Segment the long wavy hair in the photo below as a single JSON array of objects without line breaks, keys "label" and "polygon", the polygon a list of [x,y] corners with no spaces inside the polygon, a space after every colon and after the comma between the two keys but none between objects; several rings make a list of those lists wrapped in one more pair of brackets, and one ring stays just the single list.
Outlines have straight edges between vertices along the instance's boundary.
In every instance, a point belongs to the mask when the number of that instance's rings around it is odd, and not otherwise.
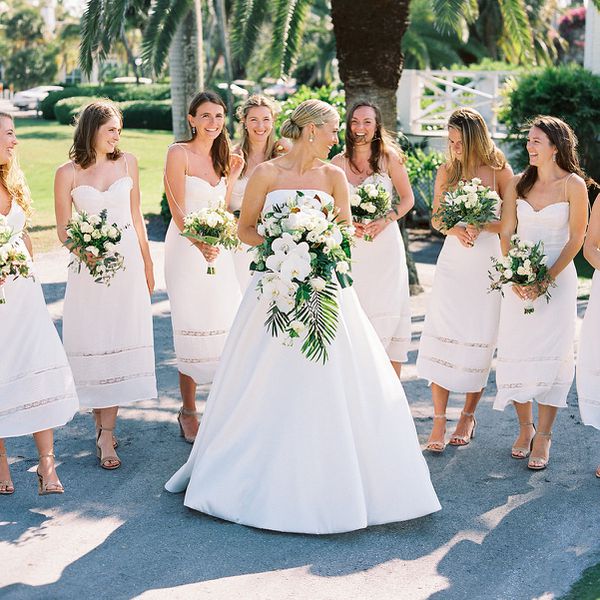
[{"label": "long wavy hair", "polygon": [[[570,173],[575,173],[584,179],[588,185],[593,182],[581,169],[577,152],[578,140],[570,126],[560,119],[552,116],[540,115],[530,121],[529,127],[536,127],[545,133],[556,150],[556,164],[562,169]],[[518,182],[516,188],[519,196],[525,198],[537,180],[538,176],[538,170],[536,166],[528,165]]]},{"label": "long wavy hair", "polygon": [[[6,189],[12,201],[15,201],[23,210],[28,220],[32,214],[31,194],[23,172],[20,167],[15,154],[7,163],[0,165],[0,182]],[[10,120],[14,128],[14,121],[12,116],[8,113],[4,112],[0,112],[0,119],[6,119]]]},{"label": "long wavy hair", "polygon": [[[213,167],[216,173],[220,177],[227,177],[229,173],[229,166],[231,150],[230,142],[227,129],[225,123],[221,132],[213,142],[210,151]],[[226,117],[227,113],[227,108],[224,102],[219,95],[211,91],[198,92],[189,105],[188,114],[195,117],[199,106],[206,102],[216,104],[222,107]],[[192,131],[190,141],[194,140],[198,134]]]},{"label": "long wavy hair", "polygon": [[375,117],[375,134],[371,143],[371,155],[369,159],[369,164],[373,173],[380,173],[385,167],[385,161],[390,154],[397,154],[403,163],[405,158],[400,146],[396,142],[391,134],[384,128],[380,108],[375,104],[367,100],[358,100],[347,113],[346,124],[346,131],[345,150],[344,155],[349,161],[351,170],[358,174],[359,170],[355,162],[355,152],[356,140],[352,134],[351,129],[351,122],[356,110],[362,107],[369,107],[374,111]]},{"label": "long wavy hair", "polygon": [[[97,133],[100,127],[109,121],[111,118],[116,117],[122,125],[123,119],[120,109],[112,102],[107,100],[98,100],[86,105],[80,112],[76,120],[73,143],[69,151],[69,158],[83,169],[85,169],[94,164],[96,160],[96,152],[94,146]],[[116,146],[112,153],[106,154],[109,160],[116,161],[122,156],[122,152]]]},{"label": "long wavy hair", "polygon": [[250,142],[248,132],[246,126],[246,120],[250,111],[254,108],[259,107],[266,107],[270,112],[273,119],[273,127],[268,137],[263,158],[265,161],[277,157],[274,121],[277,113],[274,102],[262,95],[255,94],[250,96],[236,111],[236,115],[240,123],[240,141],[239,145],[245,162],[241,175],[244,176],[248,167],[248,159],[250,151]]},{"label": "long wavy hair", "polygon": [[447,188],[451,189],[457,186],[460,180],[473,178],[478,167],[482,165],[488,166],[495,170],[501,170],[508,164],[503,153],[494,143],[485,121],[479,112],[471,108],[464,107],[456,110],[452,113],[448,121],[448,128],[453,128],[462,134],[462,160],[452,154],[449,147],[448,152],[448,159],[446,164],[447,174]]}]

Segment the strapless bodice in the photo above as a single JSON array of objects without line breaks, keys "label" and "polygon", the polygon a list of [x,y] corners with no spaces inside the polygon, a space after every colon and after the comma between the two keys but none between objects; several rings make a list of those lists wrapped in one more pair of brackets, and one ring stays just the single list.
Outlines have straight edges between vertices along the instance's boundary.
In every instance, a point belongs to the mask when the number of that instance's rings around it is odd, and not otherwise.
[{"label": "strapless bodice", "polygon": [[298,191],[307,196],[314,197],[318,197],[322,203],[333,204],[334,200],[332,195],[321,190],[313,189],[279,189],[270,191],[266,195],[262,211],[263,214],[269,210],[274,204],[281,204],[295,197]]},{"label": "strapless bodice", "polygon": [[107,209],[107,218],[110,223],[115,223],[120,226],[125,226],[131,223],[131,208],[130,193],[133,186],[133,179],[129,176],[125,176],[114,181],[106,190],[101,191],[94,187],[89,185],[79,185],[72,189],[71,196],[76,209],[79,212],[84,211],[89,214],[98,214],[102,209]]},{"label": "strapless bodice", "polygon": [[8,224],[13,230],[15,234],[20,235],[25,227],[26,221],[26,216],[23,210],[19,204],[13,199],[11,203],[11,207],[6,217]]},{"label": "strapless bodice", "polygon": [[188,213],[197,211],[203,208],[214,208],[224,203],[226,192],[226,182],[225,178],[221,178],[219,182],[214,186],[207,181],[199,177],[186,175],[185,184],[185,212]]},{"label": "strapless bodice", "polygon": [[518,198],[517,203],[517,216],[518,222],[517,233],[520,238],[536,242],[541,240],[544,244],[545,251],[551,261],[556,259],[569,239],[569,203],[565,201],[553,203],[537,211],[524,199]]}]

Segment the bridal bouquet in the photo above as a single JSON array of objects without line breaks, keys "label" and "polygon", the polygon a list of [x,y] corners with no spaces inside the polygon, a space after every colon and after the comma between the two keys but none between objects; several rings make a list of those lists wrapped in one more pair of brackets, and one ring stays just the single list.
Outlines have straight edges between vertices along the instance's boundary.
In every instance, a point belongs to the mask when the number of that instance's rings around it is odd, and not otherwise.
[{"label": "bridal bouquet", "polygon": [[82,265],[86,267],[96,283],[103,283],[109,286],[111,280],[118,271],[124,268],[124,257],[115,250],[122,237],[122,231],[115,223],[109,224],[107,220],[107,210],[103,209],[99,214],[75,213],[72,219],[67,224],[66,231],[68,236],[65,243],[70,249],[75,258],[69,265],[76,263],[80,273]]},{"label": "bridal bouquet", "polygon": [[[30,271],[29,255],[22,251],[16,241],[18,238],[12,227],[9,226],[6,217],[0,214],[0,280],[4,280],[11,276],[16,279],[18,277],[33,277]],[[0,285],[0,304],[5,304],[6,300],[3,289],[3,285]]]},{"label": "bridal bouquet", "polygon": [[[225,209],[223,205],[211,208],[209,207],[203,208],[198,211],[187,214],[184,218],[184,228],[181,235],[188,238],[199,241],[212,246],[221,246],[225,248],[237,248],[240,244],[237,234],[237,224],[234,215]],[[212,263],[208,263],[207,274],[215,274],[215,268]]]},{"label": "bridal bouquet", "polygon": [[[513,235],[508,255],[499,259],[492,257],[493,271],[488,272],[491,280],[490,291],[498,290],[503,294],[503,286],[509,284],[523,286],[540,286],[548,303],[550,299],[549,287],[555,286],[548,273],[547,262],[547,257],[544,253],[543,241],[535,243],[525,240],[520,240],[517,235]],[[527,301],[523,312],[528,315],[534,312],[533,301]]]},{"label": "bridal bouquet", "polygon": [[[392,205],[390,195],[386,189],[380,184],[365,184],[358,187],[355,193],[351,195],[350,200],[352,214],[354,220],[360,223],[368,223],[372,221],[386,216]],[[372,237],[365,234],[363,239],[367,241],[372,241]]]},{"label": "bridal bouquet", "polygon": [[434,217],[440,220],[447,231],[459,223],[470,225],[478,227],[488,222],[498,220],[499,195],[488,187],[481,185],[480,178],[474,178],[469,181],[460,181],[456,190],[445,193],[441,201],[439,209],[435,212]]},{"label": "bridal bouquet", "polygon": [[285,345],[293,345],[295,338],[303,337],[302,352],[309,360],[326,362],[328,358],[327,346],[331,344],[336,334],[339,312],[336,280],[342,288],[351,285],[350,270],[350,242],[353,232],[352,227],[335,221],[336,212],[332,203],[323,201],[318,195],[310,196],[297,192],[284,203],[275,205],[262,216],[257,228],[258,233],[265,238],[263,243],[255,249],[255,257],[249,269],[264,273],[257,287],[260,294],[267,297],[270,303],[265,325],[272,336],[278,337],[280,333],[286,334]]}]

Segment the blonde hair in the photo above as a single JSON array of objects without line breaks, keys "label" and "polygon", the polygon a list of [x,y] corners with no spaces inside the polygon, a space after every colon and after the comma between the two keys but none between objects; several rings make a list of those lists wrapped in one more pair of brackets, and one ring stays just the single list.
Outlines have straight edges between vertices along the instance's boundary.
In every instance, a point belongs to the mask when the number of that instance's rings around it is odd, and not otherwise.
[{"label": "blonde hair", "polygon": [[471,108],[463,107],[454,111],[448,121],[448,128],[453,128],[460,132],[462,137],[462,161],[452,154],[450,147],[448,151],[449,155],[446,167],[448,176],[447,183],[448,190],[456,187],[460,179],[469,179],[475,176],[476,169],[481,165],[488,166],[495,170],[501,170],[508,164],[501,150],[496,147],[484,119],[479,112]]},{"label": "blonde hair", "polygon": [[[26,182],[24,174],[19,165],[16,155],[6,163],[0,166],[0,181],[7,191],[11,199],[15,201],[23,210],[26,216],[28,221],[32,215],[31,197],[29,188]],[[4,112],[0,112],[0,119],[8,119],[14,124],[13,117],[9,114]]]},{"label": "blonde hair", "polygon": [[[274,121],[277,111],[274,103],[269,99],[261,95],[256,94],[251,96],[236,110],[236,115],[241,124],[240,139],[239,145],[245,162],[241,175],[244,176],[248,167],[248,158],[250,150],[250,142],[245,122],[249,112],[254,108],[260,107],[264,107],[268,108]],[[277,157],[276,146],[276,141],[274,124],[267,140],[264,156],[264,161]]]},{"label": "blonde hair", "polygon": [[320,100],[310,99],[299,104],[291,114],[289,118],[284,121],[281,127],[280,132],[282,136],[293,140],[297,140],[301,137],[303,129],[308,125],[313,124],[319,127],[339,116],[336,110],[329,104]]}]

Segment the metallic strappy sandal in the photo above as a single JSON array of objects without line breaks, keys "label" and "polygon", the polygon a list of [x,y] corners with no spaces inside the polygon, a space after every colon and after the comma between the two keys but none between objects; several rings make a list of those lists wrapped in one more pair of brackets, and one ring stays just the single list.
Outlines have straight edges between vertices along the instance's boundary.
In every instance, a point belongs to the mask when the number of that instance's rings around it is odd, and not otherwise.
[{"label": "metallic strappy sandal", "polygon": [[475,431],[477,423],[474,413],[468,413],[464,411],[461,411],[461,415],[467,417],[472,418],[473,422],[473,426],[471,430],[470,434],[464,436],[460,436],[455,433],[452,435],[448,443],[453,446],[465,446],[469,444],[471,440],[475,437]]},{"label": "metallic strappy sandal", "polygon": [[[445,441],[429,441],[425,447],[425,450],[436,453],[442,453],[446,446]],[[446,422],[446,415],[435,415],[434,413],[433,419],[444,419]],[[445,427],[444,429],[444,437],[445,435]]]},{"label": "metallic strappy sandal", "polygon": [[[95,415],[99,414],[100,410],[98,409],[92,409],[92,413],[93,413],[96,426],[96,438],[98,438],[99,434],[99,428],[95,419]],[[113,444],[113,448],[116,449],[119,445],[119,443],[115,435],[113,435],[112,438]]]},{"label": "metallic strappy sandal", "polygon": [[[97,456],[100,461],[100,465],[103,469],[110,470],[115,470],[121,466],[121,461],[119,457],[114,454],[113,455],[103,456],[102,451],[98,443],[102,431],[107,431],[111,432],[114,430],[105,427],[101,427],[100,426],[96,443],[97,451]],[[108,465],[110,462],[117,464]]]},{"label": "metallic strappy sandal", "polygon": [[[512,458],[517,459],[523,459],[527,458],[530,454],[531,450],[533,446],[533,436],[532,438],[529,447],[525,447],[513,446],[511,450],[511,454]],[[529,422],[525,423],[519,423],[521,428],[529,426],[533,427],[535,432],[535,426],[533,422]]]},{"label": "metallic strappy sandal", "polygon": [[[547,459],[544,457],[536,457],[532,455],[529,460],[527,467],[532,470],[542,470],[546,468],[549,462],[549,456]],[[537,432],[535,436],[540,436],[548,438],[550,441],[548,447],[548,451],[549,453],[551,442],[552,432]]]},{"label": "metallic strappy sandal", "polygon": [[[56,483],[44,482],[44,479],[42,475],[39,471],[39,464],[36,472],[38,479],[38,495],[60,494],[64,493],[64,488],[60,482]],[[49,453],[40,455],[39,458],[48,457],[54,458],[54,452]]]},{"label": "metallic strappy sandal", "polygon": [[190,436],[186,436],[183,427],[181,420],[181,416],[194,416],[198,417],[198,412],[194,410],[186,409],[188,408],[181,407],[178,413],[178,417],[177,418],[180,429],[180,434],[184,439],[187,443],[193,444],[195,441],[195,437]]},{"label": "metallic strappy sandal", "polygon": [[[0,480],[0,495],[12,495],[15,490],[14,485],[11,479],[6,480]],[[8,454],[4,453],[0,453],[0,458],[6,458]]]}]

